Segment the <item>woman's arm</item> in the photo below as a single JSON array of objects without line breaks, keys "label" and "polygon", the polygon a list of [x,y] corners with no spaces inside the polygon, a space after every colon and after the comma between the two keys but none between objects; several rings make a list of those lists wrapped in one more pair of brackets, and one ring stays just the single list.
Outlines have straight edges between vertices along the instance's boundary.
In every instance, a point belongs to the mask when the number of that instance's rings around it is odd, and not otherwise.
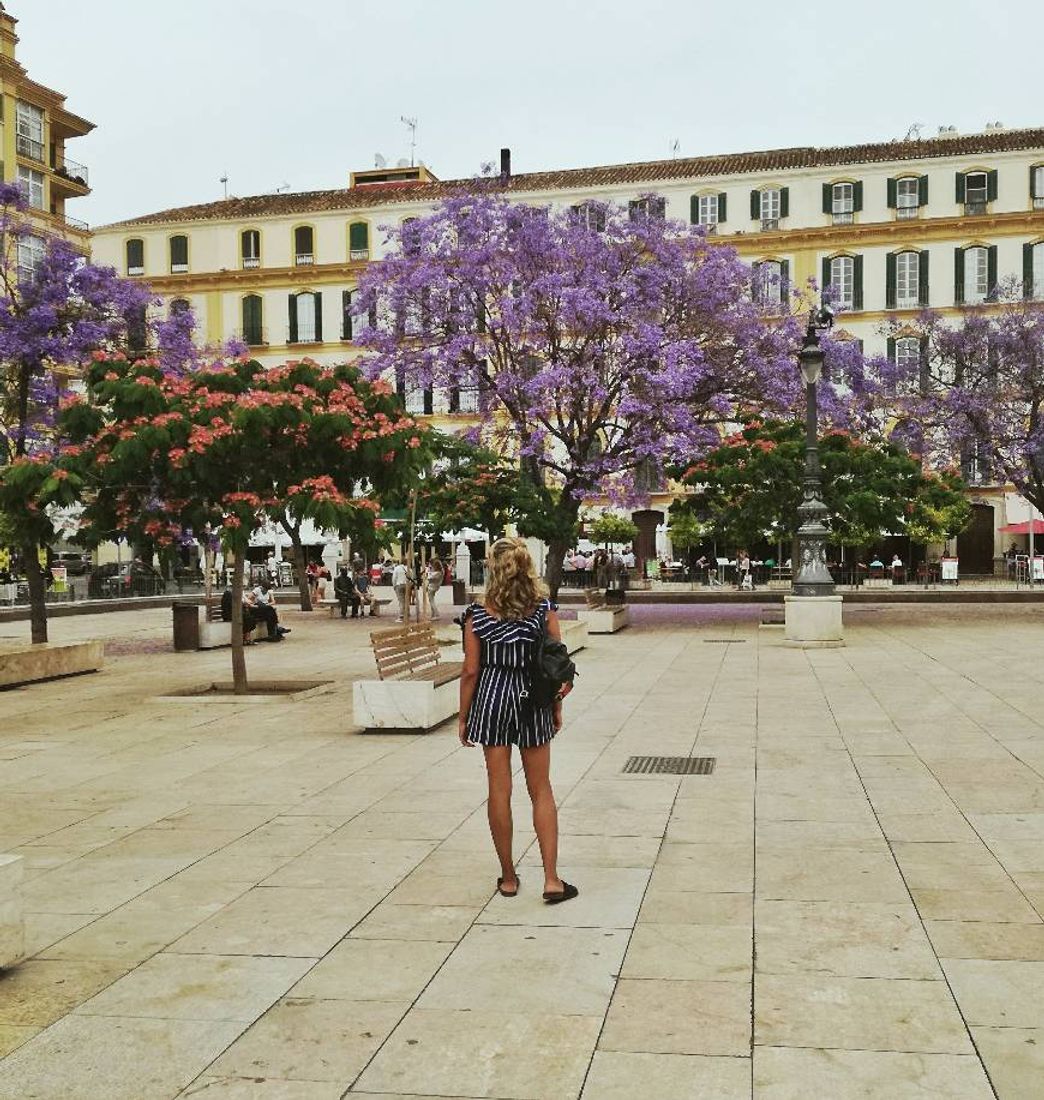
[{"label": "woman's arm", "polygon": [[462,745],[473,747],[473,743],[467,739],[467,718],[475,694],[480,666],[480,643],[473,630],[471,616],[466,614],[463,636],[464,650],[464,665],[460,681],[458,728],[458,736]]}]

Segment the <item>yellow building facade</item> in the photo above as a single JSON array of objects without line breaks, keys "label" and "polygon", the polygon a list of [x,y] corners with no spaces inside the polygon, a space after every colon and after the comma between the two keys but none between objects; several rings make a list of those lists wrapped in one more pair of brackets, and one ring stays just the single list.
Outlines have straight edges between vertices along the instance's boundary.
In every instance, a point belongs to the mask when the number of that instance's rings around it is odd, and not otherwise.
[{"label": "yellow building facade", "polygon": [[17,20],[0,5],[0,173],[4,182],[19,184],[27,200],[30,220],[41,230],[41,236],[28,236],[19,242],[18,266],[31,266],[42,255],[44,234],[62,236],[85,250],[90,246],[88,225],[67,212],[67,202],[90,193],[88,168],[67,155],[68,142],[90,133],[95,124],[68,110],[64,94],[31,80],[26,70],[17,59]]},{"label": "yellow building facade", "polygon": [[[1011,281],[1030,298],[1044,298],[1044,129],[1009,130],[993,123],[980,133],[959,135],[947,129],[930,138],[832,148],[806,147],[522,174],[503,174],[503,186],[515,201],[563,207],[598,199],[625,205],[652,192],[664,216],[701,224],[755,268],[754,289],[771,302],[809,280],[828,286],[843,310],[838,326],[870,354],[914,355],[915,339],[889,339],[886,327],[912,320],[925,305],[954,316],[961,305],[986,301],[997,285]],[[445,194],[467,184],[465,180],[439,181],[424,166],[352,173],[348,187],[326,191],[233,198],[133,217],[96,230],[92,257],[130,277],[146,279],[168,303],[180,299],[191,304],[207,342],[240,337],[264,363],[306,354],[323,361],[354,356],[349,308],[360,274],[386,247],[381,227],[424,215]],[[969,470],[976,481],[978,573],[1001,552],[1000,525],[1027,518],[1025,501]],[[409,405],[448,427],[469,417],[438,395],[410,394]]]}]

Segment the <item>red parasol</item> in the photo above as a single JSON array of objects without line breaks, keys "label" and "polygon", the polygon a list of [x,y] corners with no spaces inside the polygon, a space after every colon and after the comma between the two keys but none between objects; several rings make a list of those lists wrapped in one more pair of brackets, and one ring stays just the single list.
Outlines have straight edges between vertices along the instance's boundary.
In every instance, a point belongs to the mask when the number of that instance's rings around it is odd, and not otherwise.
[{"label": "red parasol", "polygon": [[[1028,535],[1030,532],[1030,521],[1024,521],[1022,522],[1009,524],[999,528],[1000,532],[1017,535]],[[1033,519],[1033,535],[1044,535],[1044,520],[1040,519]]]}]

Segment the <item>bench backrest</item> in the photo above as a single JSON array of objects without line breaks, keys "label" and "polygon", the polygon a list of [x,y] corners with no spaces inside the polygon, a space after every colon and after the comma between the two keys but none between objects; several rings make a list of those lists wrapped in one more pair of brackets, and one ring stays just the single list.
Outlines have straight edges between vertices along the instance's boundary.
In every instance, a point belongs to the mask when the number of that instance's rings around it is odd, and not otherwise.
[{"label": "bench backrest", "polygon": [[440,657],[439,647],[433,628],[428,624],[413,624],[371,633],[371,640],[379,676],[383,680],[411,674],[438,665]]}]

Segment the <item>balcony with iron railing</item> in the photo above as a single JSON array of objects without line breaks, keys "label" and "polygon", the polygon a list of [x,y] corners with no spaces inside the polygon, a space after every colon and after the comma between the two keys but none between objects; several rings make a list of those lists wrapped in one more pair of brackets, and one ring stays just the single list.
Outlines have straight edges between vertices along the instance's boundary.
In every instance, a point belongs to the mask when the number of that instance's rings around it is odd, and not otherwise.
[{"label": "balcony with iron railing", "polygon": [[85,233],[89,232],[89,227],[88,223],[64,213],[52,212],[52,216],[58,223],[60,227],[80,233]]},{"label": "balcony with iron railing", "polygon": [[60,187],[64,186],[77,193],[89,191],[89,175],[87,167],[66,157],[62,152],[56,151],[52,154],[51,165],[55,178],[52,183],[52,187]]}]

